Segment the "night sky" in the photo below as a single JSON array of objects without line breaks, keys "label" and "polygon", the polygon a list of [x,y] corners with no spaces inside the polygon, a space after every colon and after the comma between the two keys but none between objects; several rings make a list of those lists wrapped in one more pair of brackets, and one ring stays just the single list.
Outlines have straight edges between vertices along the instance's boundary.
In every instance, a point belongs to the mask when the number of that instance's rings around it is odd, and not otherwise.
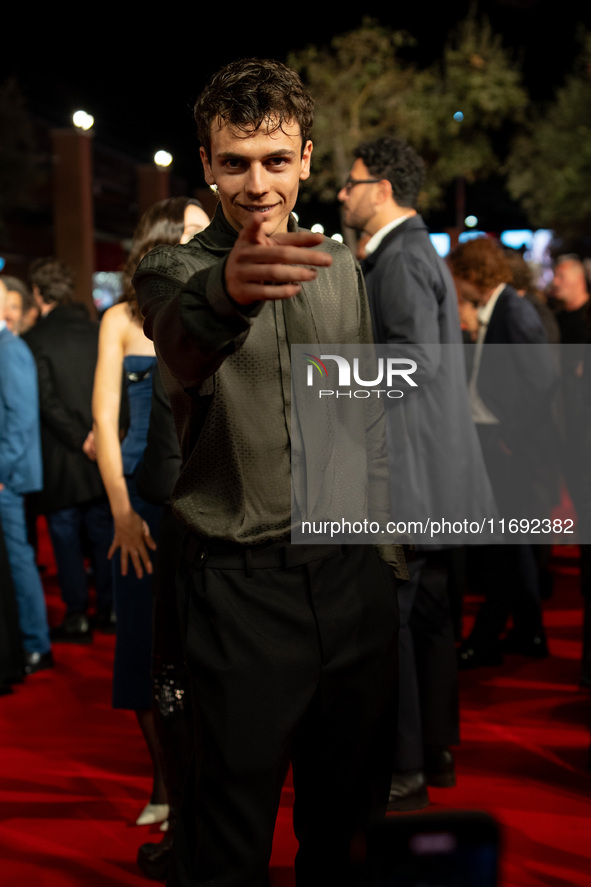
[{"label": "night sky", "polygon": [[[159,15],[131,13],[131,6],[121,4],[118,11],[95,5],[92,18],[85,9],[73,20],[64,14],[60,23],[48,14],[21,13],[12,2],[0,52],[0,81],[14,75],[24,94],[29,112],[54,126],[69,126],[72,112],[80,106],[95,116],[94,139],[133,154],[139,162],[148,162],[157,148],[169,149],[175,159],[174,169],[193,186],[202,184],[192,112],[194,99],[211,73],[231,59],[248,56],[273,57],[284,61],[287,52],[311,44],[327,45],[333,35],[359,26],[362,15],[355,7],[338,11],[337,22],[313,17],[314,4],[261,5],[258,15],[224,5],[208,4],[208,12],[203,12],[200,4],[167,4]],[[574,0],[480,0],[477,10],[488,17],[495,31],[502,34],[504,42],[522,61],[528,87],[534,99],[550,97],[574,60],[576,28],[579,22],[591,29],[591,4]],[[437,57],[450,30],[467,14],[471,1],[443,2],[427,12],[427,3],[389,2],[387,13],[373,12],[374,19],[396,30],[407,30],[418,40],[417,59],[424,64]]]}]

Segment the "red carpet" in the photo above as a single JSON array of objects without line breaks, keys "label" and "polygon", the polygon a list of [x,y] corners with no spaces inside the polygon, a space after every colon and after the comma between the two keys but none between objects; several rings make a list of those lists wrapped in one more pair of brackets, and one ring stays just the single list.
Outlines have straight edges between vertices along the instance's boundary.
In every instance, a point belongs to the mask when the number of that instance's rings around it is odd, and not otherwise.
[{"label": "red carpet", "polygon": [[[114,638],[98,634],[90,647],[55,645],[56,668],[32,676],[11,695],[0,698],[0,886],[5,887],[139,887],[148,884],[135,866],[137,847],[146,840],[159,840],[158,827],[139,828],[132,824],[148,798],[150,785],[148,760],[133,715],[110,709],[110,683]],[[581,604],[576,568],[564,557],[555,560],[556,587],[544,610],[552,657],[539,663],[518,656],[508,657],[503,667],[461,673],[462,743],[457,752],[458,785],[452,789],[431,790],[432,809],[481,809],[493,814],[501,825],[503,842],[501,886],[508,887],[589,887],[591,883],[591,775],[588,764],[591,693],[579,687]],[[272,887],[292,887],[295,844],[291,829],[291,790],[285,788],[272,859]],[[59,622],[62,609],[50,558],[44,575],[51,623]],[[466,601],[467,617],[477,602]]]}]

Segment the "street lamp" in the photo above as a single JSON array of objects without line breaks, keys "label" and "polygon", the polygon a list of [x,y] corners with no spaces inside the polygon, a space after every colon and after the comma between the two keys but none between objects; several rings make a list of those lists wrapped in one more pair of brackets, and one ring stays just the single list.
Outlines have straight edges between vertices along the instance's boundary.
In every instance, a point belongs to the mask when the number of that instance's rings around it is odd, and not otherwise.
[{"label": "street lamp", "polygon": [[72,117],[73,122],[76,128],[86,131],[92,128],[94,124],[94,117],[90,114],[83,110],[76,110]]},{"label": "street lamp", "polygon": [[172,155],[168,152],[164,150],[158,150],[155,154],[153,159],[156,165],[160,167],[165,168],[171,165],[173,159]]}]

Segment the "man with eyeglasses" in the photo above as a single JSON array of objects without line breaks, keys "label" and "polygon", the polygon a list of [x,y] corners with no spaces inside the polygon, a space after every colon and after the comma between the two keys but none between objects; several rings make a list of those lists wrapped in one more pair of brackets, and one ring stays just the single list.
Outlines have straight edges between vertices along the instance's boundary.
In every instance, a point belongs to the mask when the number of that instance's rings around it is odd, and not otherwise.
[{"label": "man with eyeglasses", "polygon": [[[418,361],[418,394],[387,405],[392,506],[398,515],[419,520],[440,516],[441,507],[465,519],[477,509],[492,507],[492,498],[470,411],[456,292],[451,274],[431,243],[427,227],[416,209],[424,177],[424,163],[411,146],[399,138],[384,137],[360,145],[354,152],[355,159],[349,177],[339,193],[345,224],[365,235],[363,270],[369,299],[375,342],[403,349],[404,354]],[[449,747],[458,744],[457,669],[453,621],[448,592],[451,563],[449,550],[423,544],[408,565],[411,581],[399,587],[400,623],[399,650],[399,723],[389,803],[389,811],[417,810],[429,804],[427,785],[448,786],[455,784],[454,760]],[[461,462],[464,483],[457,483],[457,473],[449,469]]]}]

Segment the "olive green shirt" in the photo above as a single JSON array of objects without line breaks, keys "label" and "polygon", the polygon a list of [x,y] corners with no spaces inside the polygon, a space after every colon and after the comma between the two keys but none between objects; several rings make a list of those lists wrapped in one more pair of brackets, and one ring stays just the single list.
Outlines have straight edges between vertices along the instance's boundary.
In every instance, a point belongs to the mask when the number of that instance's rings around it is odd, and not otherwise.
[{"label": "olive green shirt", "polygon": [[[218,208],[212,224],[186,244],[157,247],[142,260],[133,279],[147,337],[153,339],[181,445],[183,468],[173,494],[173,508],[180,519],[198,536],[235,544],[252,545],[289,541],[292,522],[291,483],[291,345],[305,343],[371,343],[371,322],[360,269],[348,247],[326,238],[319,248],[332,254],[333,266],[319,269],[317,279],[304,285],[293,299],[260,302],[244,310],[227,295],[224,283],[225,260],[238,236]],[[405,571],[404,556],[398,546],[387,546],[385,557],[402,577]],[[290,231],[296,228],[290,218]]]}]

